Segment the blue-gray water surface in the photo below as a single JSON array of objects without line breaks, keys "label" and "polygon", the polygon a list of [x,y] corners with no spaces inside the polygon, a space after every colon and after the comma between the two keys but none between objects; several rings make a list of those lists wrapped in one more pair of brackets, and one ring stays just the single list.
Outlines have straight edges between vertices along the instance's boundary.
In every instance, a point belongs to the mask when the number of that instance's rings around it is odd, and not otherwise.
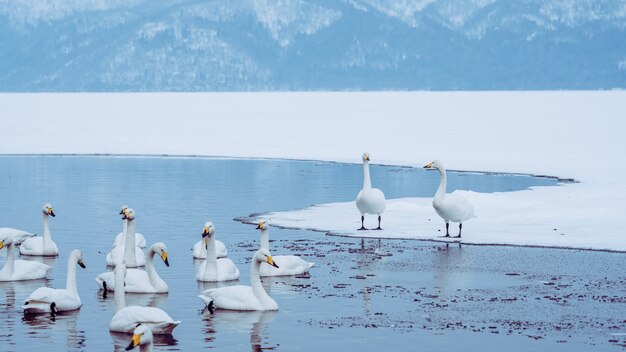
[{"label": "blue-gray water surface", "polygon": [[[153,295],[127,294],[127,303],[159,306],[181,323],[170,337],[157,338],[155,350],[190,351],[213,349],[234,351],[259,350],[297,351],[330,350],[361,351],[400,350],[579,351],[623,349],[626,345],[624,253],[489,246],[463,246],[404,240],[365,240],[327,236],[315,232],[270,228],[272,254],[296,254],[316,263],[309,276],[264,279],[264,285],[281,309],[273,313],[207,312],[197,296],[202,289],[216,286],[197,282],[191,248],[199,239],[205,221],[214,221],[217,238],[226,244],[230,257],[241,270],[240,284],[249,284],[249,259],[258,246],[259,234],[254,227],[232,220],[251,213],[301,208],[312,204],[353,200],[362,185],[362,165],[296,161],[193,158],[61,156],[0,156],[0,227],[12,227],[41,234],[41,204],[51,201],[57,216],[51,220],[51,233],[60,250],[59,258],[42,260],[54,267],[48,280],[0,283],[0,338],[6,351],[39,350],[61,351],[121,350],[129,344],[129,335],[108,333],[108,325],[114,313],[113,297],[103,298],[94,277],[107,269],[105,259],[116,234],[121,231],[120,206],[128,203],[137,213],[137,231],[145,235],[149,244],[162,240],[168,247],[170,268],[156,262],[157,269],[170,288],[169,294]],[[74,248],[82,249],[87,269],[77,269],[78,288],[83,304],[80,310],[52,317],[45,315],[25,318],[20,309],[22,301],[39,286],[64,287],[67,255]],[[438,173],[410,168],[372,166],[373,184],[385,191],[387,198],[433,195],[438,183]],[[522,190],[533,186],[556,186],[554,179],[515,175],[449,173],[448,191],[463,189],[485,192]]]}]

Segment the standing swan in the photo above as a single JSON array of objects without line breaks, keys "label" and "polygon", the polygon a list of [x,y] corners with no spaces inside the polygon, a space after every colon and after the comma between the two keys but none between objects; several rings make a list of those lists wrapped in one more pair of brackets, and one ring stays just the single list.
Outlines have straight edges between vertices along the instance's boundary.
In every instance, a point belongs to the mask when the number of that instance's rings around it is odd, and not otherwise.
[{"label": "standing swan", "polygon": [[278,268],[269,251],[262,248],[254,253],[252,260],[250,274],[250,280],[251,286],[238,285],[205,290],[198,296],[212,313],[215,308],[228,310],[251,311],[257,311],[278,310],[278,305],[267,293],[263,287],[260,279],[259,268],[263,262]]},{"label": "standing swan", "polygon": [[356,205],[361,214],[361,222],[362,226],[357,230],[367,230],[364,226],[364,214],[378,214],[378,227],[374,230],[382,230],[381,225],[381,215],[384,211],[386,206],[384,193],[379,189],[371,187],[371,182],[369,168],[370,155],[367,152],[362,155],[363,162],[364,176],[363,188],[358,194],[356,200]]},{"label": "standing swan", "polygon": [[436,193],[433,199],[433,206],[438,214],[446,222],[446,235],[443,237],[451,237],[449,234],[449,223],[450,221],[459,223],[459,231],[458,236],[454,236],[454,238],[461,238],[462,222],[475,216],[473,206],[463,197],[457,193],[446,194],[446,190],[447,180],[446,171],[443,165],[440,161],[436,160],[424,166],[424,168],[430,169],[434,168],[438,170],[440,174],[440,183]]},{"label": "standing swan", "polygon": [[32,280],[45,278],[48,274],[51,268],[50,266],[45,264],[34,261],[20,260],[15,260],[12,248],[14,242],[11,237],[0,239],[0,249],[7,247],[7,259],[5,264],[0,273],[0,282],[5,281],[9,281]]},{"label": "standing swan", "polygon": [[[114,241],[113,247],[119,246],[123,246],[125,243],[125,238],[127,230],[127,220],[123,218],[123,227],[122,231],[116,237]],[[146,241],[143,235],[139,233],[135,233],[135,245],[138,247],[142,248],[142,249],[146,247]],[[128,205],[123,205],[119,213],[121,216],[125,213],[128,208]]]},{"label": "standing swan", "polygon": [[[280,268],[277,267],[265,266],[260,267],[260,274],[262,277],[269,276],[288,276],[299,275],[307,273],[314,264],[306,261],[295,255],[281,255],[279,256],[273,256],[274,261],[280,264]],[[269,251],[268,224],[267,220],[260,220],[256,229],[261,229],[261,248],[265,249]]]},{"label": "standing swan", "polygon": [[131,341],[125,350],[128,351],[133,349],[139,346],[141,352],[151,352],[153,344],[153,336],[152,332],[149,327],[143,324],[139,324],[135,327]]},{"label": "standing swan", "polygon": [[81,251],[76,249],[71,252],[68,261],[66,289],[55,289],[47,287],[41,287],[35,290],[26,300],[22,307],[25,314],[29,314],[50,313],[55,314],[56,312],[76,310],[80,308],[82,304],[77,290],[76,277],[76,264],[85,269]]},{"label": "standing swan", "polygon": [[213,282],[238,280],[240,274],[239,270],[229,258],[217,258],[215,240],[213,235],[215,230],[215,228],[212,222],[207,222],[204,227],[202,235],[207,248],[207,259],[199,265],[196,275],[197,281]]},{"label": "standing swan", "polygon": [[106,261],[108,266],[114,266],[123,263],[129,268],[141,266],[145,266],[145,260],[143,250],[135,245],[135,230],[136,226],[135,223],[136,215],[133,209],[128,208],[123,215],[123,219],[127,220],[127,229],[125,239],[125,245],[115,247],[107,254]]},{"label": "standing swan", "polygon": [[27,238],[20,246],[20,253],[24,255],[43,256],[57,256],[59,252],[56,243],[52,240],[49,227],[49,216],[55,217],[52,207],[50,203],[43,204],[43,236]]},{"label": "standing swan", "polygon": [[131,306],[125,307],[125,297],[124,284],[126,272],[126,265],[120,264],[114,268],[115,280],[115,292],[114,294],[116,306],[116,312],[111,321],[109,326],[109,330],[115,332],[132,333],[138,324],[143,324],[150,328],[154,334],[171,334],[173,330],[181,321],[175,321],[164,311],[158,308],[152,307]]},{"label": "standing swan", "polygon": [[[140,269],[127,269],[125,283],[125,292],[134,293],[164,293],[168,292],[168,285],[161,278],[158,274],[154,266],[153,261],[154,255],[157,253],[168,268],[169,264],[166,245],[162,241],[151,245],[145,258],[146,264],[145,271]],[[107,291],[115,291],[115,276],[113,272],[108,271],[101,274],[96,277],[100,289]]]}]

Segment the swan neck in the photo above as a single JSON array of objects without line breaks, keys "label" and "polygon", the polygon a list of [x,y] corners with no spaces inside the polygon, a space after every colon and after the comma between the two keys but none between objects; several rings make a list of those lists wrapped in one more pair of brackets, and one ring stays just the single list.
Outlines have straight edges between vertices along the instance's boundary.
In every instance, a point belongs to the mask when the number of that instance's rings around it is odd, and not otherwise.
[{"label": "swan neck", "polygon": [[43,214],[43,234],[42,238],[43,244],[43,248],[46,248],[48,243],[51,242],[51,236],[49,226],[49,215],[47,214]]},{"label": "swan neck", "polygon": [[364,176],[363,189],[371,189],[371,181],[369,167],[369,163],[366,161],[364,161],[363,164]]},{"label": "swan neck", "polygon": [[66,283],[66,290],[76,295],[78,295],[77,289],[76,278],[76,271],[77,261],[76,257],[73,255],[69,257],[68,263]]},{"label": "swan neck", "polygon": [[156,254],[156,251],[154,247],[150,247],[150,249],[146,255],[145,260],[146,258],[146,271],[148,275],[149,280],[152,286],[156,288],[159,285],[163,282],[156,270],[153,263],[154,259],[154,255]]},{"label": "swan neck", "polygon": [[217,260],[215,240],[213,236],[209,234],[207,242],[207,258],[205,264],[204,277],[205,281],[209,281],[214,279],[217,280]]},{"label": "swan neck", "polygon": [[437,191],[435,195],[435,199],[440,200],[438,201],[443,200],[446,192],[447,182],[447,174],[445,169],[441,168],[438,169],[438,170],[440,174],[440,183]]},{"label": "swan neck", "polygon": [[152,352],[152,343],[149,344],[141,345],[140,346],[140,352]]},{"label": "swan neck", "polygon": [[121,309],[125,308],[125,298],[124,277],[116,273],[115,276],[115,288],[114,295],[116,310],[118,313]]},{"label": "swan neck", "polygon": [[7,244],[5,246],[7,250],[7,259],[4,267],[1,272],[8,272],[9,275],[13,275],[12,274],[14,270],[14,261],[15,263],[14,255],[12,249],[12,244]]},{"label": "swan neck", "polygon": [[135,244],[135,220],[127,220],[127,229],[125,237],[124,258],[124,262],[127,267],[136,267]]},{"label": "swan neck", "polygon": [[122,232],[124,235],[125,236],[127,232],[128,221],[127,219],[123,219],[123,227]]},{"label": "swan neck", "polygon": [[266,307],[274,301],[269,296],[263,287],[260,277],[260,268],[261,262],[257,260],[253,260],[251,265],[250,278],[251,286],[254,294],[263,306]]},{"label": "swan neck", "polygon": [[262,229],[261,232],[261,248],[265,249],[269,251],[269,241],[268,230],[266,229]]}]

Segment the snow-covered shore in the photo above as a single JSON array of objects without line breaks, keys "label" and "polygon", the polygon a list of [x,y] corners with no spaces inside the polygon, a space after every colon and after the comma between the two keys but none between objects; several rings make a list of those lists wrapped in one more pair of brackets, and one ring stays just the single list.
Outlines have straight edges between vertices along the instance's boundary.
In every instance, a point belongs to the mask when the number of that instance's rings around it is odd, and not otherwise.
[{"label": "snow-covered shore", "polygon": [[[464,225],[464,242],[556,246],[626,251],[626,235],[621,234],[623,219],[626,214],[626,189],[624,182],[626,140],[626,92],[620,91],[588,92],[408,92],[354,93],[204,93],[182,94],[159,93],[103,94],[0,94],[0,154],[158,154],[309,159],[359,163],[362,152],[370,152],[373,163],[420,166],[434,159],[443,160],[448,168],[459,170],[527,173],[577,179],[578,183],[500,194],[464,193],[475,206],[478,217]],[[386,231],[373,234],[392,237],[435,238],[443,225],[430,206],[430,198],[390,200],[385,218]],[[296,218],[308,227],[340,233],[351,233],[357,208],[347,203],[321,206],[293,213],[281,213],[273,219],[277,225],[284,225]],[[323,222],[324,211],[334,214],[333,218],[349,217],[346,223]]]}]

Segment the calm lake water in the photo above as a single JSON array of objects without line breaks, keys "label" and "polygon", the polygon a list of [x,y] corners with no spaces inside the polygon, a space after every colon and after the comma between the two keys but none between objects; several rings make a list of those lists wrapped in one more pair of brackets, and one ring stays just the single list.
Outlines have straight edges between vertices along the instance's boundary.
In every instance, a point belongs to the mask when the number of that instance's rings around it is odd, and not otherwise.
[{"label": "calm lake water", "polygon": [[[265,279],[263,284],[280,306],[279,312],[259,313],[206,312],[196,294],[212,285],[196,283],[191,248],[198,241],[205,221],[214,221],[217,238],[226,244],[230,257],[241,270],[240,284],[249,284],[249,259],[258,246],[259,234],[253,227],[232,220],[250,213],[294,209],[320,203],[353,200],[362,185],[362,165],[276,160],[213,159],[207,158],[7,156],[0,158],[0,227],[13,227],[41,234],[41,204],[51,202],[57,216],[51,220],[51,233],[61,252],[59,258],[44,261],[54,266],[50,279],[0,284],[0,338],[6,351],[41,350],[121,350],[129,343],[129,336],[109,333],[108,325],[114,313],[113,296],[103,299],[94,278],[106,269],[105,257],[121,227],[119,207],[128,203],[137,213],[137,231],[145,235],[149,244],[162,240],[168,247],[170,267],[154,262],[162,278],[170,285],[169,295],[127,295],[127,303],[158,306],[182,322],[171,337],[157,339],[156,350],[193,351],[210,349],[236,351],[259,350],[297,351],[330,350],[363,351],[398,350],[439,350],[530,351],[539,350],[576,351],[624,349],[626,342],[624,254],[598,252],[505,247],[458,246],[416,241],[388,240],[367,240],[333,237],[310,231],[269,229],[273,254],[298,254],[315,263],[310,276]],[[87,269],[77,269],[78,288],[83,304],[80,310],[52,318],[46,315],[24,318],[20,308],[24,299],[38,286],[64,287],[67,256],[74,247],[82,250]],[[438,183],[438,174],[411,168],[372,166],[373,184],[385,191],[387,198],[432,195]],[[473,173],[450,173],[448,190],[467,189],[483,192],[510,191],[557,184],[553,179],[513,175],[488,175]]]}]

